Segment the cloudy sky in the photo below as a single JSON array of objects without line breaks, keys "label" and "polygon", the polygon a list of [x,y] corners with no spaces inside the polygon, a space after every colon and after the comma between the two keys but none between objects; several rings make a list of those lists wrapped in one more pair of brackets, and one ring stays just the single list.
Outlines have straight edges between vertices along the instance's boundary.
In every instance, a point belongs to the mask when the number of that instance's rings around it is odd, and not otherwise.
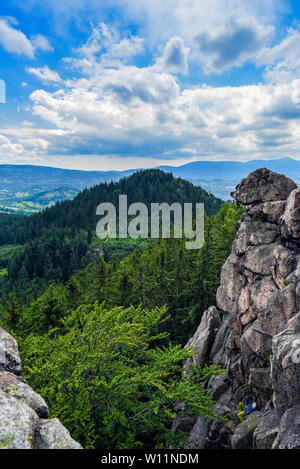
[{"label": "cloudy sky", "polygon": [[[45,165],[68,168],[99,170],[151,167],[161,164],[177,165],[196,160],[232,160],[269,159],[283,157],[300,158],[300,0],[25,0],[7,0],[0,5],[0,78],[6,83],[6,103],[0,103],[0,163]],[[3,91],[0,84],[0,102]]]}]

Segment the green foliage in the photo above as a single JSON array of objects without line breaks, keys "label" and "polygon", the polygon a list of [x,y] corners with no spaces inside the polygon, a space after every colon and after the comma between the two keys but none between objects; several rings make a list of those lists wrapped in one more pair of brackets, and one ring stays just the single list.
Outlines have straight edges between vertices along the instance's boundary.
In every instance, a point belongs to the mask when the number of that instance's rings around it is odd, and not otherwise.
[{"label": "green foliage", "polygon": [[[75,438],[88,448],[157,448],[176,447],[177,437],[170,430],[176,408],[207,417],[213,416],[212,401],[206,394],[205,387],[210,376],[223,372],[214,365],[206,366],[201,370],[194,366],[189,374],[182,374],[182,360],[190,356],[192,352],[183,347],[200,322],[203,311],[215,302],[215,294],[219,285],[221,268],[230,252],[237,222],[244,210],[234,203],[225,203],[184,181],[156,170],[138,173],[117,183],[103,184],[82,192],[72,201],[63,202],[32,217],[18,218],[12,223],[6,218],[0,233],[0,242],[26,243],[21,246],[3,246],[0,250],[0,267],[7,270],[8,275],[0,276],[0,322],[18,338],[24,364],[24,373],[29,382],[48,402],[52,417],[59,417]],[[207,213],[205,217],[205,242],[201,250],[186,250],[184,239],[132,240],[109,240],[105,242],[94,238],[92,233],[96,226],[95,209],[98,203],[106,201],[117,202],[118,194],[127,193],[129,204],[140,200],[148,205],[152,202],[205,202]],[[99,257],[99,247],[104,251],[104,257]]]},{"label": "green foliage", "polygon": [[20,305],[14,293],[10,293],[8,300],[5,305],[4,313],[2,314],[1,319],[2,324],[8,326],[9,329],[15,330],[17,326],[20,316],[21,313],[20,308],[21,310]]},{"label": "green foliage", "polygon": [[[48,327],[61,327],[60,319],[69,314],[74,308],[92,301],[105,302],[108,307],[129,306],[151,308],[167,306],[169,318],[164,327],[168,330],[172,343],[185,344],[198,326],[203,311],[215,302],[216,291],[219,285],[221,268],[230,252],[236,224],[241,214],[241,209],[234,204],[226,203],[215,217],[206,220],[205,233],[205,244],[201,250],[186,250],[182,239],[159,239],[154,242],[149,242],[143,253],[138,248],[120,263],[114,255],[110,262],[104,262],[102,258],[72,276],[65,286],[50,287],[38,300],[23,308],[18,323],[14,328],[16,332],[25,335],[32,332],[45,333]],[[53,312],[50,320],[49,311],[52,307]],[[50,280],[51,269],[47,271]]]},{"label": "green foliage", "polygon": [[53,328],[62,328],[62,321],[68,310],[70,310],[73,299],[71,293],[69,299],[66,295],[67,293],[64,285],[56,285],[52,283],[46,292],[35,301],[27,308],[24,308],[20,314],[18,324],[15,325],[14,330],[23,336],[33,333],[41,335],[46,333]]},{"label": "green foliage", "polygon": [[252,393],[252,389],[250,385],[249,384],[245,384],[243,387],[243,390],[245,394],[250,394]]},{"label": "green foliage", "polygon": [[[192,203],[203,202],[208,215],[215,214],[223,202],[202,189],[180,178],[176,179],[171,175],[159,170],[144,170],[136,173],[115,183],[104,183],[83,191],[73,200],[65,200],[39,213],[27,217],[4,214],[0,214],[0,268],[7,269],[2,271],[2,278],[0,278],[0,304],[7,293],[14,291],[20,300],[28,304],[28,300],[41,295],[51,280],[57,283],[66,282],[75,271],[86,266],[91,261],[93,249],[99,246],[103,249],[106,261],[110,261],[115,256],[121,260],[132,254],[135,249],[144,250],[148,244],[148,240],[111,240],[106,243],[98,239],[95,232],[98,219],[96,215],[96,207],[103,202],[111,202],[118,208],[118,198],[120,194],[128,194],[128,204],[135,202],[143,202],[150,208],[150,203],[163,201],[169,203],[178,202],[182,204],[187,201]],[[1,262],[1,245],[23,245],[8,255]]]},{"label": "green foliage", "polygon": [[160,332],[161,326],[166,320],[166,311],[163,307],[147,310],[141,308],[114,308],[110,310],[96,303],[80,307],[62,321],[67,333],[58,336],[54,331],[49,332],[46,340],[41,336],[31,335],[22,342],[25,375],[33,387],[51,403],[51,415],[59,418],[71,430],[73,437],[80,441],[86,448],[99,448],[108,449],[165,447],[172,442],[171,425],[175,415],[174,410],[178,402],[183,403],[193,414],[213,417],[212,400],[206,393],[202,384],[209,376],[221,372],[217,367],[207,368],[194,374],[182,375],[182,360],[191,356],[191,352],[178,346],[159,346],[158,344],[167,337],[167,332]]},{"label": "green foliage", "polygon": [[0,224],[0,244],[23,244],[40,237],[51,228],[69,228],[75,233],[81,230],[95,230],[98,219],[96,215],[96,207],[103,202],[111,202],[118,208],[119,195],[128,194],[128,204],[135,202],[144,202],[149,208],[151,203],[158,202],[165,202],[170,203],[177,202],[181,204],[185,202],[195,203],[204,202],[206,213],[210,216],[218,211],[222,204],[221,200],[208,193],[200,187],[196,187],[192,184],[180,178],[175,179],[172,175],[159,170],[144,170],[122,179],[118,182],[103,183],[81,192],[72,200],[67,200],[59,202],[52,207],[48,208],[41,212],[27,217],[20,217],[12,223],[8,220],[3,230]]}]

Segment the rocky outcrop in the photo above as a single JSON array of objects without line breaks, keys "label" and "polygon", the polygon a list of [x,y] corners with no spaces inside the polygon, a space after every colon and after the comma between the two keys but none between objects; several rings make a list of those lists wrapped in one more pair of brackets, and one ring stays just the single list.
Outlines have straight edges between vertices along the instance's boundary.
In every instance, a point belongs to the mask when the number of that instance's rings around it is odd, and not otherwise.
[{"label": "rocky outcrop", "polygon": [[300,242],[300,225],[299,221],[300,217],[300,193],[298,189],[294,189],[290,195],[287,201],[285,211],[280,221],[280,230],[282,237],[287,240],[295,242],[295,244],[299,246]]},{"label": "rocky outcrop", "polygon": [[236,200],[244,205],[256,205],[262,203],[274,201],[286,200],[292,191],[297,188],[295,182],[283,175],[275,173],[265,168],[262,168],[255,171],[242,180],[240,184],[236,187],[236,191],[231,194]]},{"label": "rocky outcrop", "polygon": [[190,358],[186,360],[184,367],[186,369],[190,368],[192,363],[197,363],[202,366],[209,358],[212,347],[217,333],[221,323],[220,316],[216,308],[213,306],[203,313],[202,319],[200,324],[192,339],[188,342],[187,347],[191,348],[194,352],[194,355]]},{"label": "rocky outcrop", "polygon": [[15,339],[9,334],[0,326],[0,370],[5,370],[13,373],[17,376],[21,375],[22,368],[21,361],[18,350],[18,345]]},{"label": "rocky outcrop", "polygon": [[271,449],[300,449],[300,441],[299,437],[300,431],[300,406],[296,406],[291,409],[288,409],[284,414],[281,419],[279,428],[278,433],[274,442]]},{"label": "rocky outcrop", "polygon": [[22,377],[22,368],[16,340],[2,328],[0,326],[0,449],[81,449],[80,445],[72,439],[67,429],[56,419],[49,419],[49,412],[46,404],[42,397],[35,393]]},{"label": "rocky outcrop", "polygon": [[260,417],[258,425],[255,430],[253,436],[253,448],[258,449],[271,449],[274,441],[277,436],[279,429],[280,418],[276,410],[270,400],[270,403],[266,407],[262,416]]},{"label": "rocky outcrop", "polygon": [[[216,402],[213,409],[214,413],[226,419],[225,423],[215,418],[210,419],[206,419],[201,416],[194,420],[191,426],[192,420],[188,421],[188,417],[181,416],[181,422],[189,423],[190,425],[188,429],[186,426],[185,431],[191,429],[190,435],[184,445],[184,449],[229,449],[231,446],[229,441],[234,430],[234,426],[230,419],[235,407],[233,400],[233,396],[229,388],[229,384],[226,376],[219,375],[215,376],[212,376],[208,384],[208,388],[207,392]],[[173,431],[178,430],[173,427]]]},{"label": "rocky outcrop", "polygon": [[276,409],[281,417],[286,410],[300,405],[300,329],[299,325],[300,319],[300,312],[295,317],[290,320],[288,324],[288,328],[273,337],[273,351],[271,376],[272,380],[273,396],[273,401]]},{"label": "rocky outcrop", "polygon": [[253,434],[259,423],[261,415],[260,412],[256,411],[249,415],[247,419],[243,421],[240,425],[238,425],[231,439],[231,445],[232,449],[252,449],[253,441]]},{"label": "rocky outcrop", "polygon": [[[225,313],[210,349],[210,360],[225,367],[228,374],[227,386],[216,399],[216,408],[220,408],[221,415],[227,415],[234,423],[233,428],[226,424],[218,428],[221,434],[226,433],[226,443],[235,448],[242,447],[247,439],[248,447],[271,448],[296,447],[300,442],[300,431],[298,419],[300,400],[300,191],[292,180],[263,168],[252,173],[239,184],[233,194],[237,201],[245,205],[246,210],[239,223],[231,254],[222,268],[221,283],[217,293],[217,306]],[[197,447],[196,434],[201,434],[201,447],[208,447],[217,440],[209,434],[213,421],[198,420],[191,432],[189,441]],[[246,403],[256,400],[260,412],[255,414],[255,425],[250,425],[249,416],[242,425],[236,421],[237,405],[241,400]],[[187,344],[197,351],[202,347],[200,341],[208,328],[202,320],[195,336]],[[285,439],[284,430],[289,425],[290,435]],[[243,440],[244,431],[249,424],[251,428]]]}]

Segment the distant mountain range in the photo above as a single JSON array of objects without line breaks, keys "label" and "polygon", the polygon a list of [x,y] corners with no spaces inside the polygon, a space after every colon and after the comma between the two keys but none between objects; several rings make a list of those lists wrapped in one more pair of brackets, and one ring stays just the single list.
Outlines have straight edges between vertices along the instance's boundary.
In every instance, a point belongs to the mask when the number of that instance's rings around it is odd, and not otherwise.
[{"label": "distant mountain range", "polygon": [[[29,213],[39,210],[43,207],[65,198],[73,197],[81,190],[103,182],[116,181],[133,173],[138,169],[122,171],[85,171],[26,165],[0,165],[0,209]],[[289,158],[282,158],[275,160],[254,160],[246,162],[224,161],[195,161],[178,167],[170,166],[159,166],[158,168],[166,172],[171,172],[175,176],[191,181],[195,185],[200,185],[206,190],[223,199],[228,199],[231,192],[239,181],[253,171],[259,168],[264,167],[276,172],[284,174],[292,178],[300,185],[300,161]]]},{"label": "distant mountain range", "polygon": [[259,168],[265,167],[275,172],[283,174],[293,179],[300,186],[300,161],[289,158],[282,158],[275,160],[254,160],[246,162],[224,161],[200,161],[189,163],[179,167],[165,166],[160,166],[161,169],[167,172],[172,172],[175,177],[180,177],[189,180],[195,185],[200,185],[207,191],[212,193],[216,196],[226,200],[230,197],[230,193],[240,181],[250,173]]},{"label": "distant mountain range", "polygon": [[273,171],[284,174],[290,177],[294,177],[297,176],[300,180],[300,161],[289,158],[283,158],[275,160],[254,160],[246,162],[224,161],[199,161],[188,163],[179,167],[165,166],[160,166],[159,168],[168,172],[172,172],[174,176],[189,179],[206,179],[204,180],[221,179],[228,180],[235,179],[239,180],[258,168],[265,167]]}]

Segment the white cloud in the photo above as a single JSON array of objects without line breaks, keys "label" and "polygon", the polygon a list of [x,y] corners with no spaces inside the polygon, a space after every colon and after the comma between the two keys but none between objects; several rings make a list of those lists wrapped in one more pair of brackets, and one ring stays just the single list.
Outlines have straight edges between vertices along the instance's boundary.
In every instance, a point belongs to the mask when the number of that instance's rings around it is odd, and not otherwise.
[{"label": "white cloud", "polygon": [[24,163],[35,164],[43,164],[47,158],[47,151],[52,144],[57,143],[60,138],[62,140],[65,133],[60,130],[38,129],[32,127],[31,122],[27,122],[23,122],[21,127],[18,127],[2,129],[0,135],[0,163],[20,164]]},{"label": "white cloud", "polygon": [[50,43],[48,39],[43,36],[39,34],[31,37],[31,42],[34,50],[39,50],[49,52],[47,51],[53,52],[54,50]]},{"label": "white cloud", "polygon": [[12,19],[6,18],[0,18],[0,43],[7,52],[19,55],[24,55],[31,59],[35,58],[34,57],[35,50],[52,51],[53,49],[47,39],[40,35],[34,36],[30,41],[26,36],[21,30],[15,28],[16,24],[16,21],[12,21]]},{"label": "white cloud", "polygon": [[26,56],[30,58],[34,58],[34,51],[33,46],[29,39],[19,30],[15,29],[10,25],[6,19],[0,19],[0,43],[4,48],[8,52]]},{"label": "white cloud", "polygon": [[172,36],[180,36],[190,48],[194,37],[203,32],[210,33],[221,29],[228,20],[233,17],[238,19],[255,18],[260,25],[268,26],[274,23],[281,13],[288,11],[289,7],[285,0],[253,0],[249,1],[241,0],[163,0],[110,0],[110,3],[123,7],[122,15],[132,21],[138,22],[140,26],[140,34],[153,44],[165,42]]},{"label": "white cloud", "polygon": [[189,48],[184,48],[184,41],[178,37],[174,37],[169,40],[164,49],[162,56],[158,58],[154,66],[156,70],[161,71],[177,74],[181,74],[186,75],[188,72],[188,64]]},{"label": "white cloud", "polygon": [[[7,137],[6,135],[0,134],[0,163],[14,163],[31,162],[38,161],[39,159],[36,153],[32,151],[32,143],[30,148],[25,148],[25,144],[22,142],[21,144],[17,139],[11,140],[13,139]],[[42,161],[40,157],[40,163]]]},{"label": "white cloud", "polygon": [[204,86],[181,90],[175,78],[170,74],[158,72],[154,67],[142,68],[120,65],[118,69],[103,69],[96,74],[84,79],[74,80],[70,88],[53,92],[38,90],[31,95],[34,113],[64,133],[64,145],[62,150],[60,136],[53,136],[51,143],[51,153],[63,151],[67,154],[89,154],[152,157],[157,154],[162,159],[173,159],[180,154],[189,158],[193,155],[215,159],[245,159],[262,156],[295,156],[295,149],[300,143],[300,135],[298,123],[300,116],[300,100],[294,98],[300,95],[300,80],[286,85],[263,84],[248,86],[215,88]]},{"label": "white cloud", "polygon": [[231,18],[221,30],[214,31],[213,34],[205,32],[198,34],[195,38],[199,52],[199,58],[203,64],[204,70],[208,73],[214,72],[220,73],[235,66],[240,66],[246,61],[255,57],[258,51],[265,47],[267,43],[271,38],[274,33],[274,26],[263,27],[254,20],[250,18],[244,19],[239,19]]},{"label": "white cloud", "polygon": [[21,125],[23,127],[35,127],[35,124],[32,122],[26,120],[22,122]]},{"label": "white cloud", "polygon": [[93,27],[91,35],[86,42],[75,50],[74,51],[74,56],[65,58],[65,62],[69,63],[73,68],[77,68],[83,73],[88,75],[94,72],[96,68],[103,67],[116,67],[123,63],[127,63],[131,58],[144,52],[144,39],[137,36],[127,35],[129,36],[121,39],[117,30],[102,23],[98,25]]},{"label": "white cloud", "polygon": [[[55,0],[43,0],[43,8],[56,22],[57,29],[60,34],[64,34],[69,25],[73,21],[82,26],[89,21],[96,23],[106,21],[108,16],[112,23],[111,11],[116,8],[116,23],[122,26],[135,25],[138,29],[138,34],[146,38],[148,44],[156,45],[166,43],[170,37],[177,36],[181,37],[189,47],[193,42],[193,37],[202,32],[212,32],[221,28],[230,17],[240,18],[255,17],[261,25],[272,25],[282,13],[289,12],[289,3],[285,0],[253,0],[249,1],[241,0],[140,0],[84,0],[66,0],[59,2]],[[27,0],[21,7],[28,10],[35,7],[40,7],[40,0]]]},{"label": "white cloud", "polygon": [[59,83],[63,81],[62,80],[57,72],[52,70],[47,66],[46,66],[42,68],[34,68],[30,67],[26,68],[26,71],[31,74],[34,75],[44,82],[46,83],[49,82]]},{"label": "white cloud", "polygon": [[[110,157],[116,162],[125,157],[129,168],[133,161],[142,161],[146,157],[148,162],[137,166],[147,166],[154,162],[169,160],[179,161],[203,158],[210,159],[244,159],[286,156],[298,157],[300,138],[299,122],[300,116],[300,81],[294,77],[298,67],[292,67],[296,60],[293,48],[299,39],[296,32],[290,31],[287,38],[275,47],[261,47],[271,34],[271,28],[264,28],[254,22],[237,20],[233,32],[245,31],[246,25],[253,33],[251,46],[245,44],[228,58],[220,46],[224,29],[205,36],[205,44],[212,47],[210,54],[206,53],[209,69],[225,69],[243,62],[251,56],[256,63],[267,67],[267,73],[272,72],[282,61],[292,74],[289,82],[267,79],[266,83],[247,86],[210,87],[203,84],[188,86],[185,81],[183,86],[176,75],[186,73],[189,49],[181,37],[174,36],[161,46],[161,55],[152,66],[134,66],[132,58],[143,51],[144,43],[139,36],[121,35],[114,29],[102,24],[93,27],[91,35],[85,43],[75,50],[67,62],[75,77],[64,82],[57,72],[46,67],[27,69],[46,84],[54,83],[60,86],[55,89],[45,87],[34,91],[30,96],[33,114],[46,122],[47,129],[34,129],[25,123],[20,129],[7,129],[3,132],[13,145],[23,145],[22,156],[27,152],[33,158],[47,158],[52,161],[68,161],[63,165],[72,166],[72,158],[79,164],[80,155],[85,162],[104,161],[107,165]],[[228,40],[229,45],[235,38],[233,33]]]},{"label": "white cloud", "polygon": [[270,48],[265,48],[258,53],[256,60],[257,65],[266,67],[264,74],[265,79],[269,82],[276,83],[287,83],[295,78],[300,78],[300,58],[299,54],[300,46],[300,32],[292,28],[288,30],[287,38],[286,36],[280,44]]}]

